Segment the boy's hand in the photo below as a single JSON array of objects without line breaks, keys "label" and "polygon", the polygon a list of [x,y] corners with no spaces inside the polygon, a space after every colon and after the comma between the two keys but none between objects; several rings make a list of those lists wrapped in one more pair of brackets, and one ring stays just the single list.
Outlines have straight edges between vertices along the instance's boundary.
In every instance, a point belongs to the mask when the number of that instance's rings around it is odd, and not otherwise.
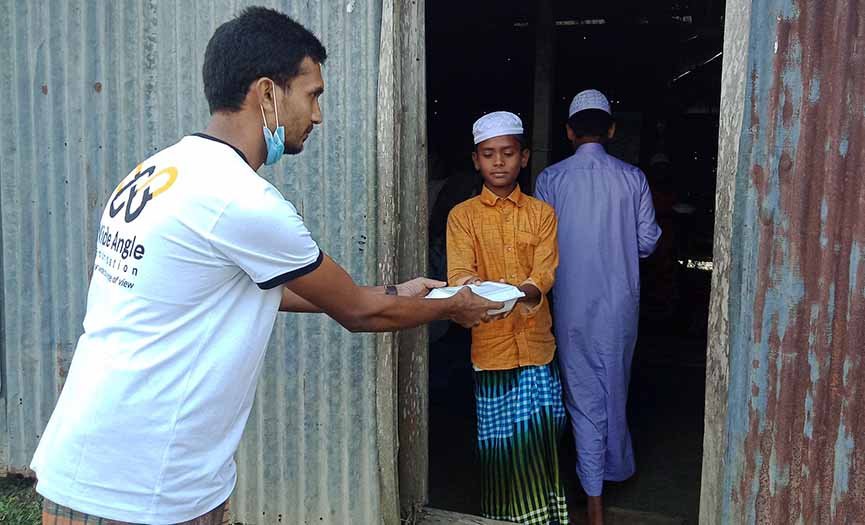
[{"label": "boy's hand", "polygon": [[517,301],[531,307],[533,307],[539,304],[542,296],[541,292],[534,284],[526,283],[519,286],[518,289],[526,295]]},{"label": "boy's hand", "polygon": [[418,277],[409,281],[396,285],[397,291],[399,296],[414,297],[425,297],[432,289],[439,288],[446,286],[446,282],[430,279],[422,277]]}]

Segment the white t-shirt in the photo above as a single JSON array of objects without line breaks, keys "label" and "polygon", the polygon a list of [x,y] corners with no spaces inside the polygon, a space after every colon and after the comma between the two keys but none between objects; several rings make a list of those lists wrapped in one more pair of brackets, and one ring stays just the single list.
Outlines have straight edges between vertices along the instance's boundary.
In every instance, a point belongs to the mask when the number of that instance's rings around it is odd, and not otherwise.
[{"label": "white t-shirt", "polygon": [[31,466],[39,479],[37,491],[56,503],[96,516],[135,523],[166,524],[187,521],[210,511],[228,498],[236,482],[234,455],[250,411],[263,358],[281,298],[281,284],[318,268],[323,256],[293,205],[249,167],[239,150],[206,135],[192,135],[141,163],[113,192],[102,216],[84,326],[62,394],[36,451]]}]

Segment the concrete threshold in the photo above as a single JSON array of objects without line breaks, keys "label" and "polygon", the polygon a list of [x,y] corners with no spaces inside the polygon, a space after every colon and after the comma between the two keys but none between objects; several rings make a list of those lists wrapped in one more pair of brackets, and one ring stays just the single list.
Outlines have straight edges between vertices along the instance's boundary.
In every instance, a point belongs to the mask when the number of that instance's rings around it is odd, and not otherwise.
[{"label": "concrete threshold", "polygon": [[[605,525],[686,525],[684,518],[669,516],[650,512],[638,511],[611,507],[606,509],[605,516]],[[488,519],[481,517],[443,510],[425,507],[416,515],[415,525],[512,525],[514,523]],[[585,517],[581,511],[577,516],[572,515],[570,525],[582,525],[585,521]]]},{"label": "concrete threshold", "polygon": [[437,509],[425,507],[418,513],[415,525],[512,525],[514,523],[488,519],[481,517]]}]

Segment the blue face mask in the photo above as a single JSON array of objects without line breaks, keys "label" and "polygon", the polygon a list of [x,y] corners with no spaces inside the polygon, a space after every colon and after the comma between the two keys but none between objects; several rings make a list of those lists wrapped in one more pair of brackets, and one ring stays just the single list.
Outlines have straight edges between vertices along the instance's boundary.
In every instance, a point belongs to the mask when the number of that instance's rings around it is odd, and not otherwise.
[{"label": "blue face mask", "polygon": [[273,89],[274,97],[274,105],[276,121],[277,126],[275,132],[271,132],[267,124],[263,106],[260,106],[264,123],[263,131],[267,152],[267,156],[265,160],[265,165],[271,165],[275,163],[283,156],[285,147],[284,140],[284,127],[279,125],[278,112],[278,105],[275,99],[275,84]]}]

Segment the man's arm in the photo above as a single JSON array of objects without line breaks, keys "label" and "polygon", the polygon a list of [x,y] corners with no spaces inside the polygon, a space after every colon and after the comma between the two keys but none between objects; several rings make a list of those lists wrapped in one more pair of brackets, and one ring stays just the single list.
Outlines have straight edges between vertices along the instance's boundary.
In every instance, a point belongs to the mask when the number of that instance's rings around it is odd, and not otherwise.
[{"label": "man's arm", "polygon": [[[425,297],[432,289],[446,286],[445,282],[424,278],[417,278],[394,286],[396,287],[397,295],[407,297]],[[305,313],[323,313],[319,307],[296,294],[283,285],[282,292],[282,298],[279,310],[284,312]],[[382,294],[386,293],[386,286],[361,287],[369,292]]]},{"label": "man's arm", "polygon": [[661,230],[656,221],[652,197],[645,175],[640,171],[641,189],[640,200],[638,214],[638,228],[637,235],[639,258],[645,258],[651,255],[654,251],[661,234]]},{"label": "man's arm", "polygon": [[282,297],[278,311],[300,313],[323,313],[319,307],[293,292],[286,286],[282,286]]},{"label": "man's arm", "polygon": [[388,295],[377,290],[357,286],[347,272],[326,255],[320,266],[311,272],[284,284],[291,292],[328,315],[352,332],[382,332],[414,327],[437,319],[450,319],[466,327],[471,327],[490,319],[486,311],[502,308],[502,303],[489,301],[474,294],[466,289],[447,299],[429,299]]},{"label": "man's arm", "polygon": [[217,256],[238,266],[261,288],[267,290],[285,285],[293,295],[282,295],[285,306],[304,311],[323,311],[351,331],[389,331],[416,326],[437,319],[449,318],[465,326],[471,326],[487,319],[486,311],[501,308],[501,304],[485,300],[468,291],[447,299],[427,299],[392,296],[358,287],[346,272],[320,250],[294,207],[271,187],[262,193],[242,194],[227,205],[209,233],[208,239]]}]

